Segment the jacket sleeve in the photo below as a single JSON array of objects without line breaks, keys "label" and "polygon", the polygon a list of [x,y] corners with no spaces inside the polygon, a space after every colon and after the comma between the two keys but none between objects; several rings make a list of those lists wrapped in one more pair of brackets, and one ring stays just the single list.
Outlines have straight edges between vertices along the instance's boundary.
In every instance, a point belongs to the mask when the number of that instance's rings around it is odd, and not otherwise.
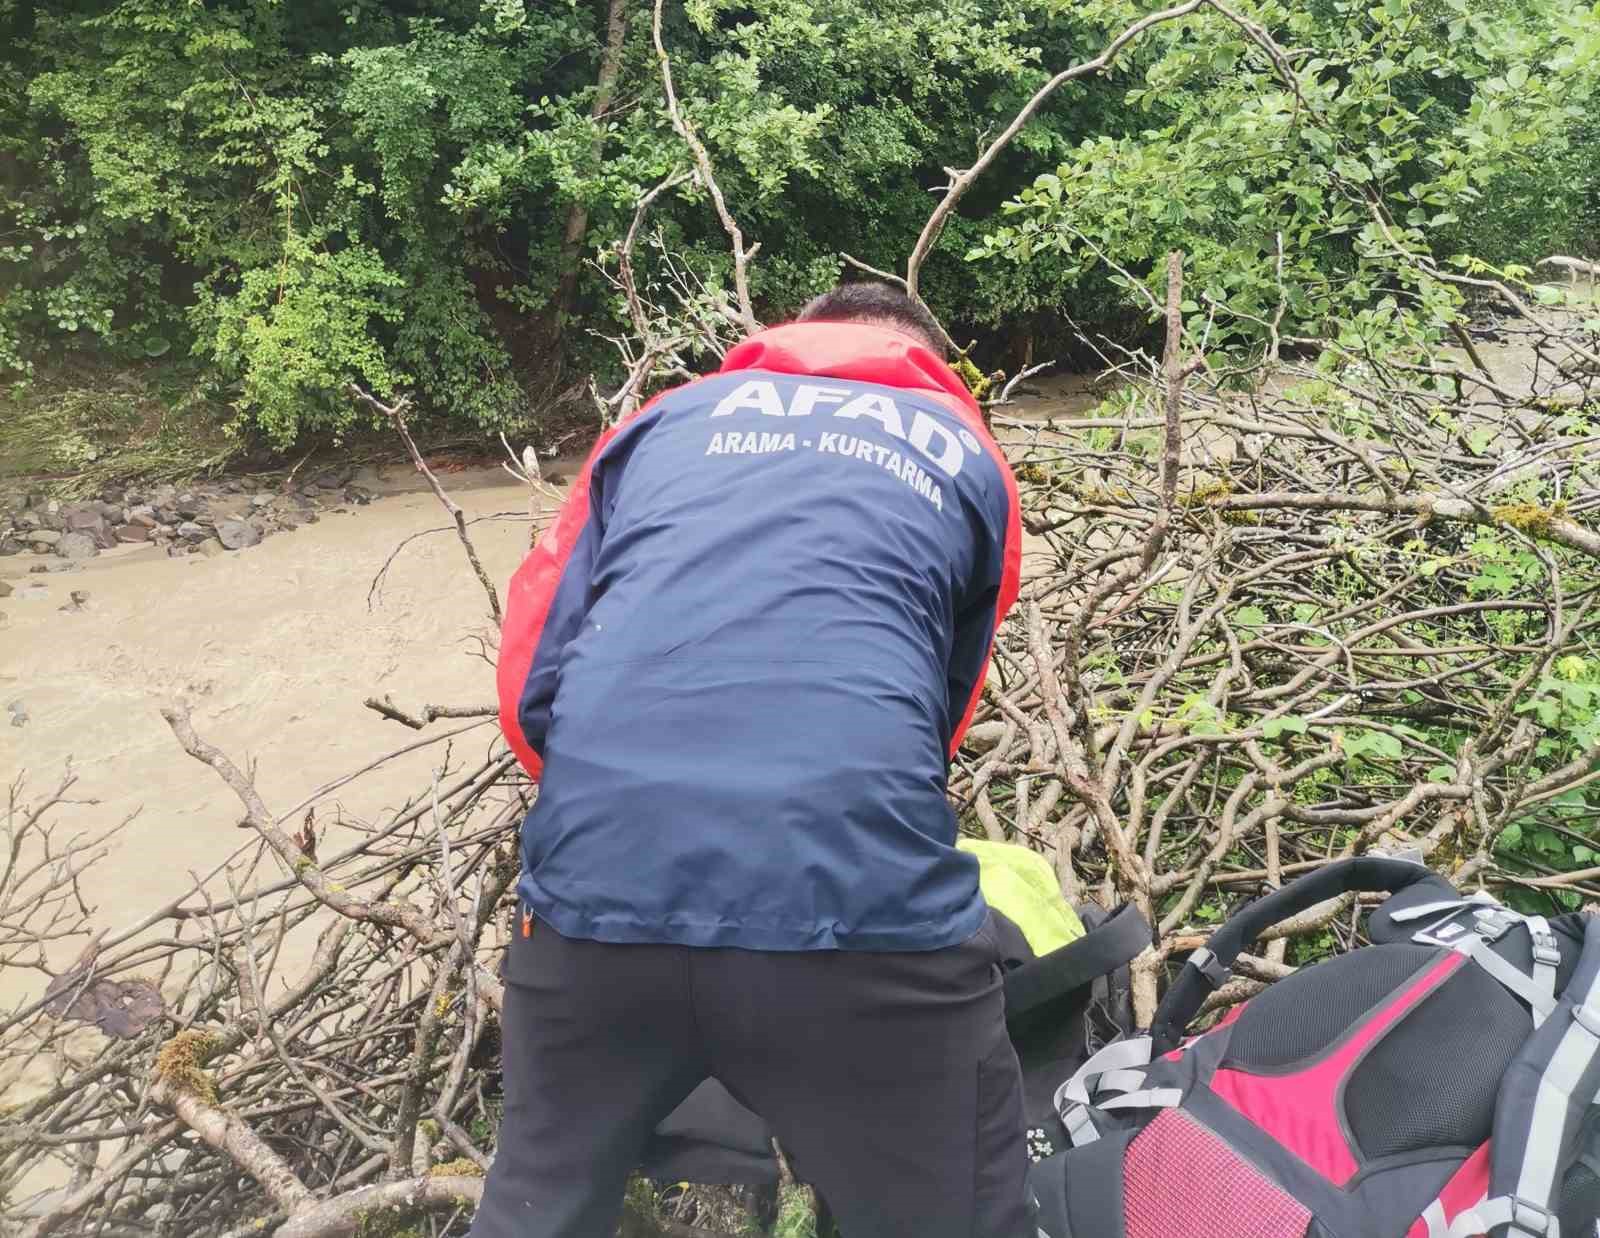
[{"label": "jacket sleeve", "polygon": [[1020,583],[1021,534],[1019,501],[1014,475],[1000,450],[990,438],[985,445],[1002,478],[1004,511],[991,511],[981,534],[986,545],[975,558],[974,576],[954,620],[956,624],[948,674],[948,697],[952,712],[962,710],[952,732],[947,756],[953,759],[975,714],[989,666],[995,636],[1002,621],[1017,599]]},{"label": "jacket sleeve", "polygon": [[506,740],[530,776],[537,780],[541,774],[543,749],[563,650],[581,628],[587,609],[602,529],[592,510],[592,475],[601,455],[616,431],[600,436],[553,523],[547,529],[511,579],[502,626],[497,671],[499,721]]},{"label": "jacket sleeve", "polygon": [[[511,579],[502,626],[497,671],[498,718],[506,740],[530,776],[537,781],[542,772],[544,744],[565,647],[580,631],[591,604],[595,566],[603,534],[603,514],[616,504],[616,473],[622,470],[605,453],[619,435],[630,434],[634,442],[659,411],[660,401],[682,387],[658,394],[620,423],[599,436],[556,518]],[[596,476],[604,471],[609,481],[597,487]]]}]

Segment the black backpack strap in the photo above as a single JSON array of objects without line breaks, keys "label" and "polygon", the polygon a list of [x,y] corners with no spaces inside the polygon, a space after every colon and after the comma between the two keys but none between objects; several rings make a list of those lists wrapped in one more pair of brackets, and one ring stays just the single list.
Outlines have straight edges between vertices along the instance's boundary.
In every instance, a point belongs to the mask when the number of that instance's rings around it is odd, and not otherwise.
[{"label": "black backpack strap", "polygon": [[[1481,891],[1468,898],[1418,901],[1404,893],[1393,897],[1372,915],[1368,927],[1373,940],[1399,941],[1406,930],[1423,925],[1411,933],[1410,941],[1450,948],[1473,961],[1530,1008],[1536,1029],[1555,1010],[1564,975],[1567,982],[1581,950],[1583,930],[1558,919],[1555,925],[1541,915],[1516,912]],[[1525,955],[1527,964],[1517,961]]]},{"label": "black backpack strap", "polygon": [[1556,1201],[1566,1169],[1575,1157],[1583,1125],[1600,1090],[1600,916],[1587,918],[1583,951],[1576,970],[1557,1007],[1530,1038],[1501,1080],[1492,1135],[1489,1199],[1453,1221],[1448,1238],[1485,1233],[1511,1238],[1561,1238]]},{"label": "black backpack strap", "polygon": [[1153,943],[1150,926],[1132,904],[1125,904],[1081,938],[1007,972],[1003,980],[1007,1021],[1019,1019],[1038,1007],[1116,970],[1129,962]]},{"label": "black backpack strap", "polygon": [[1193,952],[1159,1006],[1151,1030],[1155,1057],[1176,1048],[1208,995],[1227,981],[1237,955],[1267,929],[1324,901],[1351,892],[1397,892],[1421,883],[1433,883],[1441,900],[1459,897],[1447,881],[1416,861],[1369,855],[1336,861],[1250,903],[1232,915],[1211,937],[1206,948]]},{"label": "black backpack strap", "polygon": [[1511,923],[1526,926],[1529,943],[1530,963],[1526,969],[1508,960],[1496,944],[1495,927],[1461,934],[1450,944],[1450,948],[1470,959],[1530,1008],[1535,1029],[1540,1027],[1558,1006],[1556,979],[1562,958],[1558,942],[1544,918],[1535,916],[1524,917],[1511,913],[1517,919]]}]

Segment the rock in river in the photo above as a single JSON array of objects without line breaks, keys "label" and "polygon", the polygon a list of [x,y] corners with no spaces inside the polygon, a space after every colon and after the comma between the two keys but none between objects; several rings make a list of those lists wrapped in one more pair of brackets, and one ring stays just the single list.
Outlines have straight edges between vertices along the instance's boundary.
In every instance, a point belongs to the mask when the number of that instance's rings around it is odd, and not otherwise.
[{"label": "rock in river", "polygon": [[234,519],[225,519],[218,522],[216,528],[217,536],[223,546],[231,550],[236,550],[255,545],[261,541],[261,534],[254,526],[245,521]]},{"label": "rock in river", "polygon": [[79,560],[94,557],[99,553],[100,548],[95,538],[86,532],[70,532],[60,537],[55,548],[57,554],[69,560]]},{"label": "rock in river", "polygon": [[115,545],[115,540],[105,516],[97,504],[92,508],[85,507],[65,509],[63,515],[66,534],[80,533],[89,536],[100,549],[108,549]]}]

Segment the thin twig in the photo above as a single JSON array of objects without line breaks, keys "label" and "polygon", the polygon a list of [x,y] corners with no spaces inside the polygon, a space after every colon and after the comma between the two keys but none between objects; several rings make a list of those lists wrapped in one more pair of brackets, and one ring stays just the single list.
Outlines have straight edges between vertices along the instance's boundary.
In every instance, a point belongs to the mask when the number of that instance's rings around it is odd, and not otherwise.
[{"label": "thin twig", "polygon": [[405,416],[410,398],[402,396],[393,406],[384,403],[352,382],[348,388],[353,395],[392,421],[405,444],[417,470],[423,474],[435,495],[451,517],[470,564],[488,599],[491,616],[497,628],[503,620],[498,594],[482,564],[467,530],[467,522],[463,511],[448,495],[422,456],[409,430]]}]

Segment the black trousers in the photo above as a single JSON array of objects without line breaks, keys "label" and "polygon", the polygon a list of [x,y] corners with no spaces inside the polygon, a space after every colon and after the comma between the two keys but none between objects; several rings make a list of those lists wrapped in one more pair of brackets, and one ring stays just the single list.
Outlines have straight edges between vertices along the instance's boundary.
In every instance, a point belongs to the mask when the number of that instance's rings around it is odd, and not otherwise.
[{"label": "black trousers", "polygon": [[536,920],[528,938],[517,932],[507,960],[502,1042],[506,1105],[498,1146],[471,1238],[611,1238],[618,1222],[623,1188],[652,1129],[709,1075],[771,1124],[798,1174],[821,1191],[846,1238],[1024,1238],[1033,1234],[1023,1193],[1027,1162],[1019,1067],[1004,1025],[997,947],[988,928],[960,946],[927,953],[819,952],[783,953],[568,940]]}]

